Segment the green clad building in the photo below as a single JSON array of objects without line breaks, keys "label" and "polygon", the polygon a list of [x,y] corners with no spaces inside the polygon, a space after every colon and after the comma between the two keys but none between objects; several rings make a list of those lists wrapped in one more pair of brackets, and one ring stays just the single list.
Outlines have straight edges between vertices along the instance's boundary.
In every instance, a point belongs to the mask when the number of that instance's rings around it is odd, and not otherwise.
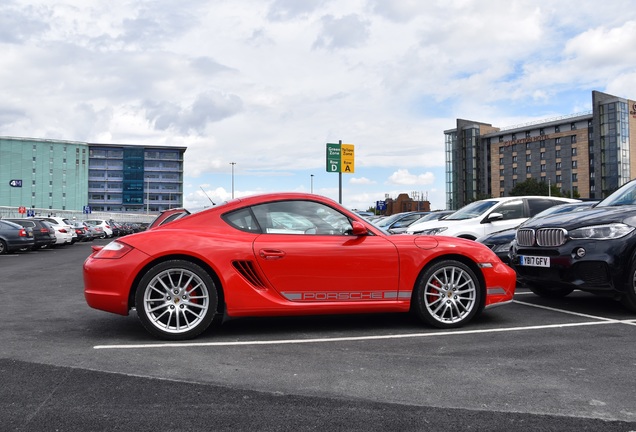
[{"label": "green clad building", "polygon": [[92,211],[154,213],[170,208],[183,206],[183,161],[186,147],[103,144],[94,144],[70,141],[7,137],[0,137],[0,206],[73,211],[82,211],[88,208]]}]

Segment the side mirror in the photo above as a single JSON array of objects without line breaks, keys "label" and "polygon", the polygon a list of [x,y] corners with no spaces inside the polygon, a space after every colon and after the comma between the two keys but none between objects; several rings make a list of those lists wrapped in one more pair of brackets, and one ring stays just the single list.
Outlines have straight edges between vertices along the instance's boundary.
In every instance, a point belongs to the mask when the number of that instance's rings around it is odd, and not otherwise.
[{"label": "side mirror", "polygon": [[495,212],[492,213],[487,216],[486,221],[486,222],[490,222],[500,220],[504,219],[503,218],[503,214]]},{"label": "side mirror", "polygon": [[363,236],[368,234],[368,232],[366,226],[362,223],[355,220],[351,222],[352,226],[351,235],[356,236]]}]

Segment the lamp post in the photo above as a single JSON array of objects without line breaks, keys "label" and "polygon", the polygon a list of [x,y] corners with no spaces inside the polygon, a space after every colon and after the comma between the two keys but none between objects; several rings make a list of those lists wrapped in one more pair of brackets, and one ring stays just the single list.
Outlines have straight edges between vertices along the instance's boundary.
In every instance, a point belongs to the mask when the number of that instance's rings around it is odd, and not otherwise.
[{"label": "lamp post", "polygon": [[147,182],[146,189],[147,193],[146,194],[146,213],[149,214],[149,198],[150,186],[150,182],[149,184],[150,177],[146,177]]},{"label": "lamp post", "polygon": [[231,167],[232,165],[231,182],[231,195],[233,200],[234,198],[234,166],[236,163],[234,162],[230,162]]},{"label": "lamp post", "polygon": [[314,176],[312,173],[310,176],[311,181],[310,186],[310,190],[313,195],[313,180]]}]

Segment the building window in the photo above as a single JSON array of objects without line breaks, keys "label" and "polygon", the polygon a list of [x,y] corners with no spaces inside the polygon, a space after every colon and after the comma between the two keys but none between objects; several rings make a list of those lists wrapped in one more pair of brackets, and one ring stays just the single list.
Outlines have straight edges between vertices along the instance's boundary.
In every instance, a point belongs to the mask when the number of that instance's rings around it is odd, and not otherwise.
[{"label": "building window", "polygon": [[516,155],[512,158],[513,163],[517,163],[518,159]]},{"label": "building window", "polygon": [[504,188],[504,180],[500,180],[500,188]]},{"label": "building window", "polygon": [[531,168],[533,167],[529,166],[526,166],[526,173],[531,173]]},{"label": "building window", "polygon": [[540,168],[541,172],[546,172],[546,164],[541,164]]},{"label": "building window", "polygon": [[502,165],[504,164],[504,158],[500,158],[499,160],[499,164]]},{"label": "building window", "polygon": [[525,137],[528,138],[530,138],[530,131],[526,131],[525,133]]},{"label": "building window", "polygon": [[572,176],[572,182],[574,182],[578,181],[578,177],[577,173],[573,173]]},{"label": "building window", "polygon": [[572,135],[571,138],[571,143],[575,143],[577,142],[576,137],[576,135]]},{"label": "building window", "polygon": [[556,182],[560,183],[562,180],[562,175],[556,175]]},{"label": "building window", "polygon": [[540,158],[541,160],[545,160],[545,152],[540,152]]},{"label": "building window", "polygon": [[555,127],[555,133],[559,133],[560,131],[560,126],[558,125],[556,126]]},{"label": "building window", "polygon": [[540,148],[544,149],[545,147],[545,140],[541,140],[540,143]]},{"label": "building window", "polygon": [[575,130],[577,129],[576,124],[577,123],[571,123],[571,130]]},{"label": "building window", "polygon": [[561,162],[557,162],[556,165],[556,170],[561,170]]},{"label": "building window", "polygon": [[499,141],[500,143],[503,142],[503,136],[499,136]]},{"label": "building window", "polygon": [[531,154],[526,154],[526,161],[531,161]]},{"label": "building window", "polygon": [[559,145],[561,142],[561,138],[559,137],[555,139],[555,144]]},{"label": "building window", "polygon": [[577,154],[577,148],[575,147],[574,146],[571,150],[571,154],[572,156],[576,156]]},{"label": "building window", "polygon": [[500,176],[504,176],[504,169],[500,169]]},{"label": "building window", "polygon": [[577,168],[577,164],[578,165],[576,160],[573,160],[572,163],[572,168]]},{"label": "building window", "polygon": [[517,167],[513,167],[512,172],[513,175],[516,175],[517,173]]},{"label": "building window", "polygon": [[546,134],[545,133],[544,128],[540,128],[539,134],[542,136]]},{"label": "building window", "polygon": [[514,141],[516,140],[516,134],[512,134],[512,139],[511,137],[512,141]]},{"label": "building window", "polygon": [[561,157],[561,151],[559,150],[555,150],[555,157],[557,158]]},{"label": "building window", "polygon": [[500,146],[499,149],[499,153],[502,154],[503,154],[504,150],[504,146]]}]

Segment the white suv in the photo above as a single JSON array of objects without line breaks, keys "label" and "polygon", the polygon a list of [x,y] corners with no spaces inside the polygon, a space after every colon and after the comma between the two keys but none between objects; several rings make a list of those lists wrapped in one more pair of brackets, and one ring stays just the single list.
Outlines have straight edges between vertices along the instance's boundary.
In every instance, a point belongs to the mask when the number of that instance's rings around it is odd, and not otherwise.
[{"label": "white suv", "polygon": [[515,227],[529,218],[546,209],[555,205],[580,201],[575,199],[555,197],[537,196],[520,196],[518,197],[504,197],[487,199],[470,203],[443,219],[412,224],[407,229],[406,234],[440,235],[460,237],[474,240],[479,237],[498,231]]}]

